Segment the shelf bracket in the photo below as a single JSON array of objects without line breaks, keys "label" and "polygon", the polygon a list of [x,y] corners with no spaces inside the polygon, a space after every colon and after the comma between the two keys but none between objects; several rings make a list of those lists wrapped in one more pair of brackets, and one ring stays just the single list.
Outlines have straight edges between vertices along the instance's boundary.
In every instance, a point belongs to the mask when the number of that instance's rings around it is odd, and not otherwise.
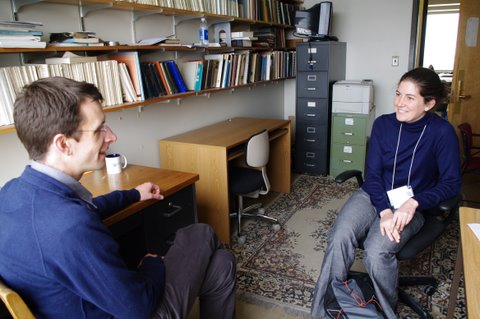
[{"label": "shelf bracket", "polygon": [[163,9],[157,9],[159,10],[151,11],[141,11],[143,12],[135,11],[133,13],[133,22],[135,22],[141,18],[147,16],[148,16],[156,14],[161,14],[163,11]]},{"label": "shelf bracket", "polygon": [[106,3],[108,4],[81,4],[80,7],[80,15],[82,19],[87,16],[90,12],[106,9],[112,8],[114,4],[110,3]]},{"label": "shelf bracket", "polygon": [[12,3],[13,15],[14,13],[15,20],[17,20],[17,14],[23,6],[25,6],[42,2],[44,2],[47,0],[13,0]]},{"label": "shelf bracket", "polygon": [[191,14],[193,15],[189,15],[175,16],[175,18],[174,25],[176,26],[182,23],[182,22],[187,21],[198,19],[205,16],[203,15],[205,14]]}]

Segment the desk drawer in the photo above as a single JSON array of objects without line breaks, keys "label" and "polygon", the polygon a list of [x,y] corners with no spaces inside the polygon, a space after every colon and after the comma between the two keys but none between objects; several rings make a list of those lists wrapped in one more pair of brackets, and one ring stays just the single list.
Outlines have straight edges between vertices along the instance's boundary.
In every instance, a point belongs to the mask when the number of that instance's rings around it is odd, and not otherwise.
[{"label": "desk drawer", "polygon": [[323,98],[328,98],[329,83],[328,78],[328,72],[297,72],[297,84],[296,88],[297,92],[297,97]]},{"label": "desk drawer", "polygon": [[195,199],[195,190],[194,185],[190,185],[158,202],[127,218],[110,226],[110,229],[115,239],[119,242],[121,255],[123,256],[129,268],[134,269],[140,260],[147,252],[165,255],[170,245],[176,231],[181,228],[197,222]]},{"label": "desk drawer", "polygon": [[329,112],[328,101],[327,99],[307,98],[298,98],[296,104],[296,115],[298,124],[303,123],[322,125],[327,125],[329,120]]},{"label": "desk drawer", "polygon": [[302,173],[316,175],[324,175],[328,174],[328,150],[324,149],[304,147],[301,147],[297,149],[295,161],[296,161],[295,168],[297,172]]},{"label": "desk drawer", "polygon": [[365,145],[367,140],[367,125],[368,119],[365,117],[360,118],[358,117],[338,116],[334,114],[332,118],[333,118],[332,132],[332,141],[337,143],[360,144]]},{"label": "desk drawer", "polygon": [[352,145],[333,143],[331,148],[330,173],[331,175],[335,175],[346,170],[352,169],[356,169],[364,171],[366,152],[366,145]]},{"label": "desk drawer", "polygon": [[319,71],[328,70],[329,62],[328,58],[329,56],[329,49],[330,49],[328,45],[310,45],[307,43],[303,44],[297,44],[297,63],[298,71]]}]

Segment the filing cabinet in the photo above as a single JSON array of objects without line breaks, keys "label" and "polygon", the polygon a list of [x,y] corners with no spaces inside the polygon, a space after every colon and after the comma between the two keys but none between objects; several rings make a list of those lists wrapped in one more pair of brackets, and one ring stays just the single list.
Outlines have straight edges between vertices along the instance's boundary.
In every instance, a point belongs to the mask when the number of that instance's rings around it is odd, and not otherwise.
[{"label": "filing cabinet", "polygon": [[353,169],[357,169],[363,172],[364,171],[367,143],[367,139],[371,129],[371,122],[370,115],[366,114],[355,114],[333,113],[332,118],[331,160],[330,163],[330,175],[335,176],[346,170]]},{"label": "filing cabinet", "polygon": [[331,122],[331,96],[332,86],[334,82],[345,79],[346,44],[342,42],[308,42],[297,44],[296,110],[296,121],[294,170],[299,173],[315,175],[327,175],[329,171]]},{"label": "filing cabinet", "polygon": [[373,87],[373,82],[370,80],[350,80],[346,81],[339,81],[333,85],[332,102],[332,117],[331,140],[330,167],[330,175],[335,176],[346,170],[355,169],[364,172],[368,138],[374,120],[375,114]]}]

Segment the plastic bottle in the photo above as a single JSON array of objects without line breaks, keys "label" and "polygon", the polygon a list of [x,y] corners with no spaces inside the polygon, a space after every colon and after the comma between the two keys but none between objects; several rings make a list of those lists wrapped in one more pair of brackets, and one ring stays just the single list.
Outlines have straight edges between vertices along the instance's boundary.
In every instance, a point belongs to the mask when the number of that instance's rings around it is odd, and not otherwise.
[{"label": "plastic bottle", "polygon": [[202,17],[200,21],[199,35],[200,43],[201,46],[208,47],[209,40],[208,39],[208,25],[206,19],[207,18]]}]

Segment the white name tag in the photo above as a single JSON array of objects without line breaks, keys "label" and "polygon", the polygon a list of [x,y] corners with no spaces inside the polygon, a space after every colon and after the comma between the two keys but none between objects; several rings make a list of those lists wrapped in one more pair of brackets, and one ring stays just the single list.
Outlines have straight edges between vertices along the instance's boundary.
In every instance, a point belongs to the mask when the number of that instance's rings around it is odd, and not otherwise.
[{"label": "white name tag", "polygon": [[410,198],[414,196],[413,189],[409,186],[403,186],[387,191],[387,195],[389,199],[390,203],[394,209],[398,209],[402,204]]}]

